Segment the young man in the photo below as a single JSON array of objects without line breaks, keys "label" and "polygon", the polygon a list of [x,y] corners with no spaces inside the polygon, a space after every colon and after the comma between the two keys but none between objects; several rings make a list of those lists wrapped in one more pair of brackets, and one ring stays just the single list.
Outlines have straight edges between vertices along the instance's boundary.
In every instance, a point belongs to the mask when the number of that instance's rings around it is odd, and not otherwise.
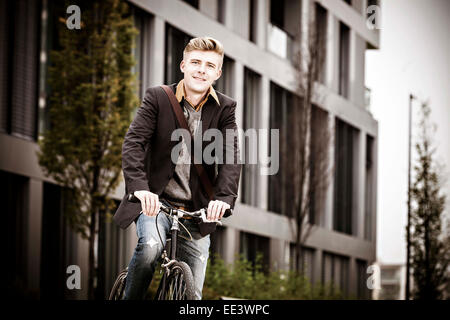
[{"label": "young man", "polygon": [[[221,218],[227,208],[234,207],[237,195],[241,167],[237,160],[239,155],[237,134],[232,140],[230,145],[224,144],[224,154],[231,149],[236,161],[223,161],[217,164],[207,164],[202,158],[202,164],[207,175],[213,186],[214,196],[211,202],[194,167],[191,163],[191,156],[183,139],[177,162],[171,159],[172,149],[180,142],[172,140],[172,132],[180,127],[167,95],[160,86],[147,89],[144,99],[125,137],[122,153],[122,165],[126,187],[126,194],[113,219],[124,229],[134,221],[137,229],[138,242],[129,265],[125,291],[125,299],[142,299],[151,281],[158,259],[162,253],[163,247],[156,229],[156,218],[160,205],[159,200],[164,199],[174,206],[191,212],[207,206],[207,219],[213,221]],[[180,66],[185,79],[169,86],[180,104],[192,135],[198,134],[212,128],[220,130],[225,142],[227,130],[237,130],[235,118],[236,101],[213,89],[212,84],[221,76],[224,51],[220,42],[210,37],[193,38],[185,48]],[[180,260],[185,261],[191,267],[194,278],[196,299],[201,299],[210,243],[209,233],[203,237],[198,224],[186,219],[180,221],[188,228],[194,240],[188,241],[180,237],[178,251]],[[157,221],[159,230],[164,244],[170,231],[171,221],[166,215],[160,215]],[[127,202],[127,196],[130,192],[140,199],[140,203]],[[202,142],[202,152],[209,143]]]}]

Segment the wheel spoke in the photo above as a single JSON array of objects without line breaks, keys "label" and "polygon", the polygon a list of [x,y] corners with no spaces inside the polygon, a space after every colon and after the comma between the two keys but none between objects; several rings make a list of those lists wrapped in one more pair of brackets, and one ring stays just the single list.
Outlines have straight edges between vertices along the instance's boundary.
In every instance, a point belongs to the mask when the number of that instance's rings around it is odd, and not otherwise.
[{"label": "wheel spoke", "polygon": [[189,278],[186,278],[185,271],[179,266],[174,266],[170,271],[169,275],[166,279],[166,284],[165,288],[160,291],[158,298],[168,300],[184,300],[188,299],[188,285],[186,281]]}]

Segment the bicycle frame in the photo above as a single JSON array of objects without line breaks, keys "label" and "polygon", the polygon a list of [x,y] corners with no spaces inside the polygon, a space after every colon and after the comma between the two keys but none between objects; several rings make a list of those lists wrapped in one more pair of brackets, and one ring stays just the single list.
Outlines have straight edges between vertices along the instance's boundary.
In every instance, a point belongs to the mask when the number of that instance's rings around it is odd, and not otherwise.
[{"label": "bicycle frame", "polygon": [[179,217],[175,214],[171,214],[177,209],[169,208],[170,212],[169,215],[173,218],[171,230],[171,244],[170,259],[167,255],[166,249],[163,250],[162,256],[163,262],[161,266],[165,269],[164,274],[161,280],[161,290],[164,291],[166,284],[166,279],[170,274],[170,268],[172,264],[176,262],[176,255],[177,241],[178,233],[180,230],[179,223]]}]

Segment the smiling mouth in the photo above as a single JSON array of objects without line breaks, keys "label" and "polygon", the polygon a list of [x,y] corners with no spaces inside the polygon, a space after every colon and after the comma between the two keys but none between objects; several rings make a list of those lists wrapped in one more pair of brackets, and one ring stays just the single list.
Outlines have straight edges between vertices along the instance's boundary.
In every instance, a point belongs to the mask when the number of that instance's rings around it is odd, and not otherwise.
[{"label": "smiling mouth", "polygon": [[199,81],[206,81],[206,79],[199,78],[194,76],[193,78]]}]

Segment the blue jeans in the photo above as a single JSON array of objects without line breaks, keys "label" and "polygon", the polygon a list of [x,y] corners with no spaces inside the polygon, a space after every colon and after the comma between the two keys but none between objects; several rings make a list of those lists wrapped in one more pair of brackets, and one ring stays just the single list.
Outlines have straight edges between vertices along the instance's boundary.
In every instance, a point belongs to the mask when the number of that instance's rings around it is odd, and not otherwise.
[{"label": "blue jeans", "polygon": [[[128,268],[128,272],[125,289],[125,299],[130,300],[143,299],[150,284],[156,267],[163,250],[163,246],[159,237],[156,227],[156,216],[150,217],[141,213],[136,222],[136,226],[138,242]],[[191,220],[180,219],[179,221],[183,223],[192,235],[193,240],[191,241],[185,229],[180,224],[180,229],[177,240],[177,259],[186,262],[190,267],[194,276],[195,298],[201,301],[202,295],[202,291],[209,254],[210,239],[209,235],[202,237],[199,231],[198,225]],[[165,246],[167,237],[170,233],[170,229],[172,224],[172,218],[167,217],[164,213],[160,213],[157,220],[159,232]]]}]

